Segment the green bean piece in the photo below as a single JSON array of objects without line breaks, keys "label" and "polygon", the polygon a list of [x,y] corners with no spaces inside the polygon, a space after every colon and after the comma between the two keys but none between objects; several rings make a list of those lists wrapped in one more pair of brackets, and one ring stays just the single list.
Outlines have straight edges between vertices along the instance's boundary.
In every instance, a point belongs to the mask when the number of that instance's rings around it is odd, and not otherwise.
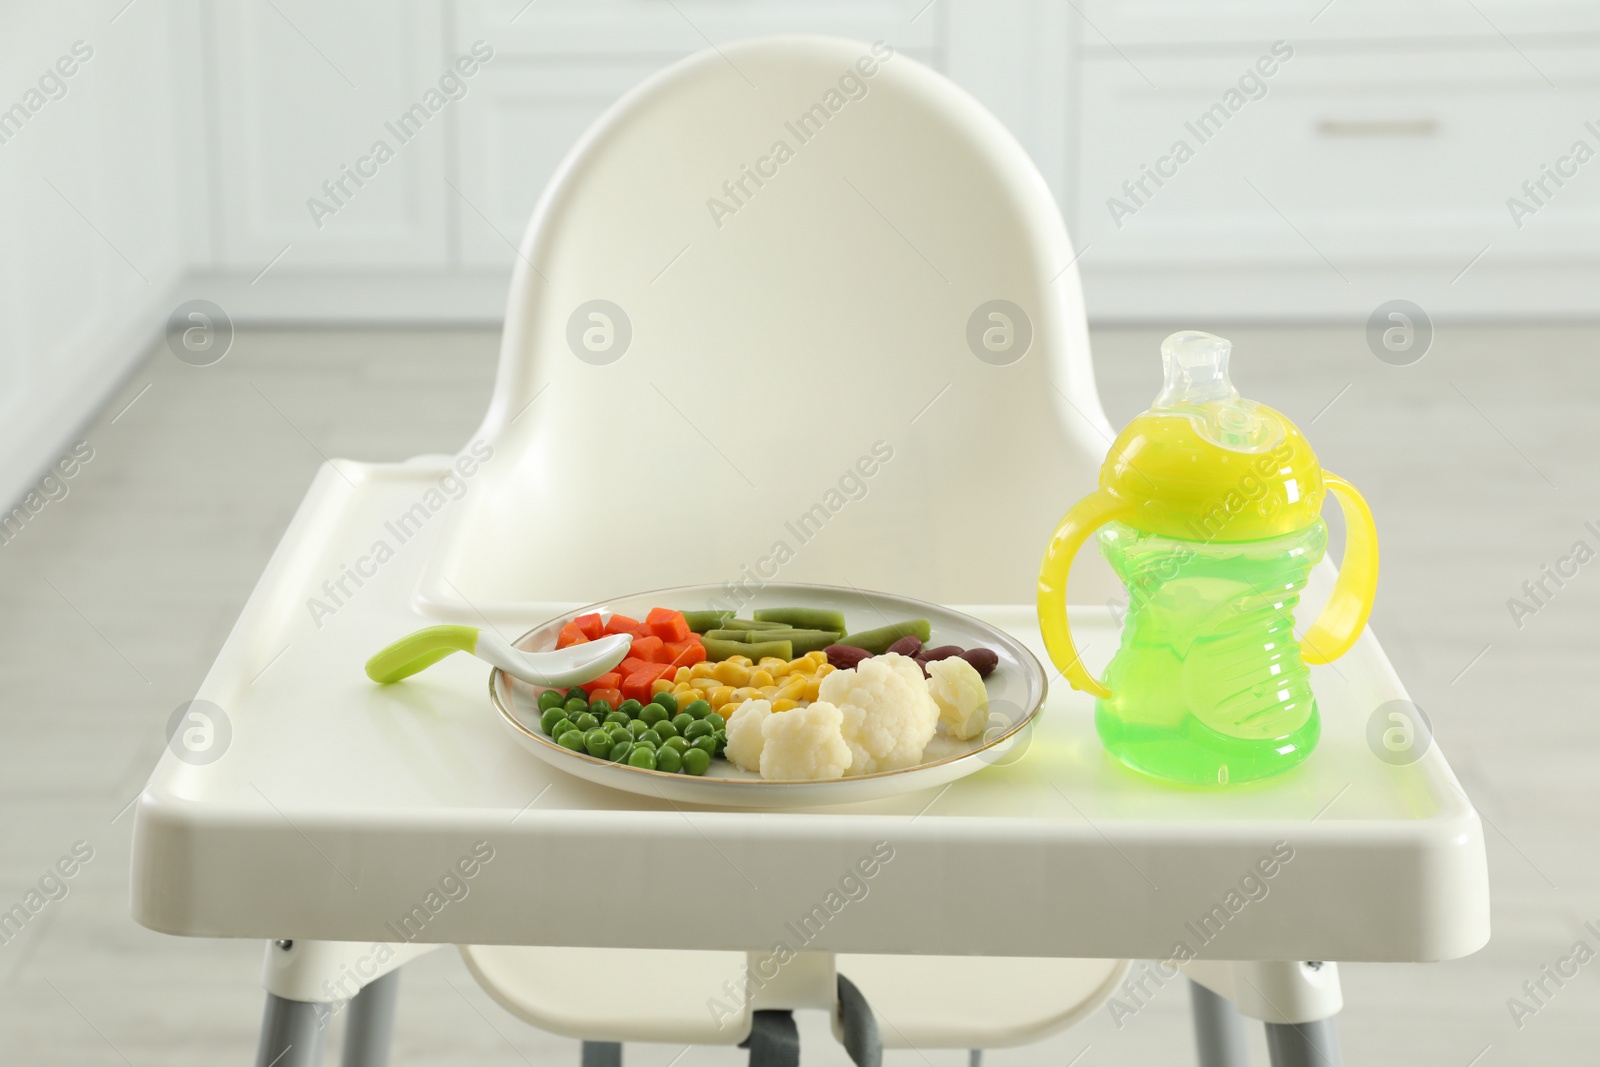
[{"label": "green bean piece", "polygon": [[603,699],[592,701],[588,708],[589,712],[594,715],[599,719],[603,720],[614,710],[609,702]]},{"label": "green bean piece", "polygon": [[722,622],[718,629],[731,630],[761,630],[784,629],[790,628],[788,624],[747,619],[729,618]]},{"label": "green bean piece", "polygon": [[700,748],[693,748],[682,755],[682,772],[695,776],[703,776],[709,768],[711,763],[711,755]]},{"label": "green bean piece", "polygon": [[615,763],[625,762],[631,753],[634,744],[630,739],[615,742],[608,753],[608,760]]},{"label": "green bean piece", "polygon": [[724,620],[732,618],[735,613],[730,610],[682,611],[685,620],[692,632],[701,634],[720,625]]},{"label": "green bean piece", "polygon": [[656,769],[657,763],[657,757],[654,751],[646,747],[636,745],[627,758],[627,764],[633,767],[650,770]]},{"label": "green bean piece", "polygon": [[702,641],[709,660],[722,661],[735,656],[745,656],[754,661],[764,657],[770,656],[788,660],[794,658],[792,644],[787,640],[760,641],[749,643],[714,639],[708,636]]},{"label": "green bean piece", "polygon": [[597,727],[586,732],[584,739],[585,747],[590,755],[599,758],[606,758],[614,742],[610,734],[604,729]]},{"label": "green bean piece", "polygon": [[712,712],[712,708],[709,702],[703,699],[697,699],[689,703],[682,711],[695,719],[699,719]]},{"label": "green bean piece", "polygon": [[564,710],[559,707],[545,709],[541,717],[541,727],[546,734],[553,736],[553,731],[556,724],[565,718]]},{"label": "green bean piece", "polygon": [[541,712],[563,706],[565,702],[564,694],[557,690],[545,690],[538,696],[538,706]]},{"label": "green bean piece", "polygon": [[586,745],[584,733],[574,728],[564,732],[561,736],[557,738],[557,742],[560,746],[576,752],[586,752]]},{"label": "green bean piece", "polygon": [[669,717],[667,711],[661,704],[653,702],[644,706],[638,717],[649,726],[653,726]]},{"label": "green bean piece", "polygon": [[666,711],[669,718],[676,715],[679,711],[676,699],[670,692],[661,692],[652,696],[652,703],[660,704]]},{"label": "green bean piece", "polygon": [[864,649],[875,655],[884,653],[896,641],[905,636],[914,635],[924,642],[930,640],[931,630],[929,621],[925,619],[915,619],[849,635],[841,639],[836,643]]},{"label": "green bean piece", "polygon": [[633,698],[628,698],[618,705],[617,711],[621,712],[632,718],[637,717],[643,706],[641,702]]},{"label": "green bean piece", "polygon": [[756,610],[753,614],[756,621],[781,623],[796,629],[809,630],[834,631],[841,634],[848,632],[844,615],[840,611],[828,609],[797,607],[777,607]]},{"label": "green bean piece", "polygon": [[656,769],[669,773],[678,773],[682,767],[682,754],[671,748],[662,748],[656,752]]},{"label": "green bean piece", "polygon": [[667,739],[663,742],[663,748],[673,749],[681,754],[687,751],[691,746],[689,741],[681,736],[675,736]]}]

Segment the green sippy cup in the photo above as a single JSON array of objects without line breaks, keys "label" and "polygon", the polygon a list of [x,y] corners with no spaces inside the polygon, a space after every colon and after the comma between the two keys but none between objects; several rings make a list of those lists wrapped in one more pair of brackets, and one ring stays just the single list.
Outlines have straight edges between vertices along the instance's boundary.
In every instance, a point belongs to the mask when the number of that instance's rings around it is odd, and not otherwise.
[{"label": "green sippy cup", "polygon": [[[1096,695],[1096,728],[1107,750],[1129,766],[1157,777],[1199,785],[1222,785],[1276,775],[1302,762],[1317,743],[1321,727],[1307,664],[1328,663],[1348,651],[1364,628],[1375,595],[1378,569],[1377,531],[1363,497],[1347,482],[1324,470],[1298,428],[1280,412],[1240,397],[1228,377],[1229,341],[1199,331],[1183,331],[1162,342],[1165,383],[1153,406],[1123,429],[1100,470],[1099,489],[1072,507],[1052,535],[1039,576],[1038,615],[1049,656],[1074,688]],[[1129,591],[1121,643],[1101,682],[1083,667],[1066,618],[1066,586],[1072,560],[1089,535],[1098,531],[1101,550]],[[1346,516],[1347,542],[1338,580],[1320,618],[1296,641],[1293,614],[1311,567],[1323,556],[1328,532],[1319,514],[1327,490],[1338,499]]]}]

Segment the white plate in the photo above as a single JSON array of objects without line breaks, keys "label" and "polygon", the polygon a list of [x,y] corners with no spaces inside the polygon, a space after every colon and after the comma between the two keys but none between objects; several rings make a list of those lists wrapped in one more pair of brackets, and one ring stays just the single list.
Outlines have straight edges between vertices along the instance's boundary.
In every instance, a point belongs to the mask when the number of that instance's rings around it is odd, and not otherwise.
[{"label": "white plate", "polygon": [[[986,681],[991,709],[988,726],[981,735],[965,742],[937,734],[916,767],[826,781],[767,781],[718,757],[704,777],[653,771],[610,762],[561,747],[541,731],[536,689],[495,669],[490,676],[490,698],[519,742],[550,765],[593,782],[634,793],[690,803],[747,808],[804,807],[858,802],[938,787],[1020,752],[1047,692],[1047,676],[1032,652],[1008,634],[969,616],[910,598],[848,588],[803,584],[767,584],[738,607],[741,618],[762,607],[793,606],[841,610],[854,631],[868,630],[890,623],[926,617],[932,626],[929,647],[948,644],[992,649],[999,657],[998,666]],[[704,585],[654,591],[604,601],[549,621],[523,635],[515,644],[528,652],[553,649],[560,627],[578,615],[594,612],[640,618],[657,605],[683,611],[725,606],[729,599],[722,586]]]}]

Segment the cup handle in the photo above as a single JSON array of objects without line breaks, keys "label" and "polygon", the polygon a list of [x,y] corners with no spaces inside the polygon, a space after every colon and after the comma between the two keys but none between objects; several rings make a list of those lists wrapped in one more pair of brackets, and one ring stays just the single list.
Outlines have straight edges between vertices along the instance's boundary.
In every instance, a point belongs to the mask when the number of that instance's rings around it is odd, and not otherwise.
[{"label": "cup handle", "polygon": [[1323,610],[1301,639],[1301,659],[1308,664],[1325,664],[1339,658],[1351,648],[1365,627],[1375,598],[1379,565],[1377,532],[1370,509],[1358,491],[1345,480],[1324,470],[1323,483],[1338,501],[1345,518],[1346,543],[1335,586]]},{"label": "cup handle", "polygon": [[1111,695],[1105,685],[1091,674],[1083,664],[1072,638],[1066,611],[1068,578],[1073,561],[1087,538],[1106,523],[1132,517],[1133,509],[1106,490],[1100,489],[1079,501],[1062,519],[1052,535],[1042,563],[1038,581],[1037,612],[1045,645],[1052,661],[1073,688],[1103,699]]}]

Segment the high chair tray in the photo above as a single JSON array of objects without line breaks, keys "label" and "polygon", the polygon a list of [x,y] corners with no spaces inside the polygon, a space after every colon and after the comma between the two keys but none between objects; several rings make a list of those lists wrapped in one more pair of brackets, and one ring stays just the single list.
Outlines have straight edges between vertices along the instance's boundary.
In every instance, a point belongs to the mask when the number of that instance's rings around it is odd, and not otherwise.
[{"label": "high chair tray", "polygon": [[[485,622],[485,618],[424,616],[413,605],[436,521],[332,604],[325,589],[448,468],[437,456],[394,466],[344,463],[320,472],[197,695],[220,710],[215,753],[165,751],[136,807],[131,909],[146,927],[191,936],[726,949],[768,948],[797,917],[825,914],[805,946],[847,952],[1170,958],[1176,953],[1216,959],[1439,960],[1470,954],[1488,940],[1488,883],[1480,822],[1436,744],[1409,766],[1385,761],[1367,741],[1374,710],[1406,694],[1370,631],[1344,659],[1313,671],[1325,732],[1303,766],[1266,782],[1215,790],[1170,786],[1133,773],[1105,755],[1094,733],[1091,700],[1055,679],[1026,754],[935,790],[821,810],[719,811],[606,788],[554,770],[513,745],[485,697],[486,666],[457,655],[405,683],[379,688],[363,676],[363,660],[393,637],[431,621]],[[1106,608],[1073,609],[1073,625],[1092,668],[1101,670],[1116,644],[1117,624]],[[959,608],[1011,634],[1045,661],[1031,604]],[[576,605],[530,603],[491,621],[512,635]],[[673,901],[669,922],[639,900]]]}]

